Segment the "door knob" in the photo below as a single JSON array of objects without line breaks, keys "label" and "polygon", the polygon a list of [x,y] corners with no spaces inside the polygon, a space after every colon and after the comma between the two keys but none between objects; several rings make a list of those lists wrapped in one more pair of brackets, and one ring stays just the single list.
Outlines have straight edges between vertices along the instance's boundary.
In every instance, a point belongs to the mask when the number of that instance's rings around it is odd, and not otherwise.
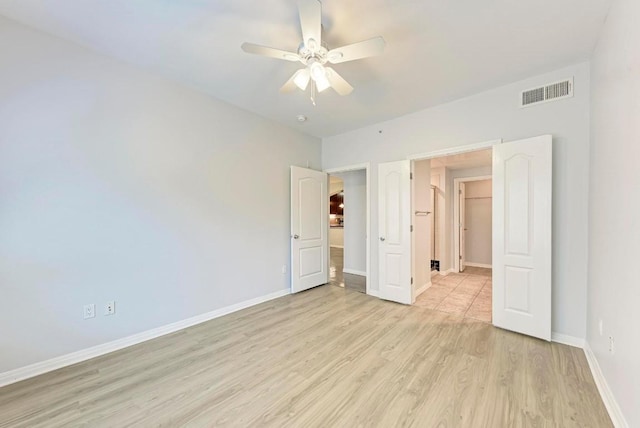
[{"label": "door knob", "polygon": [[299,237],[299,235],[295,234],[293,236],[294,239],[298,239]]},{"label": "door knob", "polygon": [[385,238],[384,237],[380,237],[380,241],[383,242],[385,241]]}]

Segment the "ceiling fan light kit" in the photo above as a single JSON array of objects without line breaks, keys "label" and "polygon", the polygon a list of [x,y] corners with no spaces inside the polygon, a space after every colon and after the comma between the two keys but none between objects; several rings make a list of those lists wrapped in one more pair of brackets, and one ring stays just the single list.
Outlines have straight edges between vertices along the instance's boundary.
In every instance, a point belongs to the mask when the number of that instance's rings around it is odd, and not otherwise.
[{"label": "ceiling fan light kit", "polygon": [[298,88],[304,92],[309,86],[311,102],[315,105],[316,93],[321,92],[331,87],[340,95],[348,95],[353,91],[353,87],[332,68],[325,65],[328,63],[335,64],[364,58],[381,54],[384,50],[385,42],[382,36],[330,50],[321,41],[321,3],[317,0],[299,0],[298,7],[303,40],[296,53],[249,43],[243,43],[241,47],[245,52],[289,61],[302,63],[306,67],[295,72],[291,78],[281,87],[280,92],[290,92]]}]

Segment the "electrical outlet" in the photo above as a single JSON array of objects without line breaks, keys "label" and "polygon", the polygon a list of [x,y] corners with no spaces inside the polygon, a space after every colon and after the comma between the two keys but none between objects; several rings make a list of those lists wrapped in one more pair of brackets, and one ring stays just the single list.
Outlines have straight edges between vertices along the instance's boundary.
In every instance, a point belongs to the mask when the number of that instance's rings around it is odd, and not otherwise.
[{"label": "electrical outlet", "polygon": [[105,316],[109,315],[113,315],[115,312],[115,301],[110,301],[106,303],[105,308],[104,314]]},{"label": "electrical outlet", "polygon": [[603,334],[603,322],[601,318],[599,321],[599,333],[601,337]]},{"label": "electrical outlet", "polygon": [[286,265],[282,265],[282,267],[281,271],[283,275],[287,274],[287,265],[285,264]]},{"label": "electrical outlet", "polygon": [[615,354],[615,351],[614,340],[613,336],[609,336],[609,351],[611,354]]},{"label": "electrical outlet", "polygon": [[85,319],[94,318],[95,316],[95,304],[85,304],[83,308],[83,318]]}]

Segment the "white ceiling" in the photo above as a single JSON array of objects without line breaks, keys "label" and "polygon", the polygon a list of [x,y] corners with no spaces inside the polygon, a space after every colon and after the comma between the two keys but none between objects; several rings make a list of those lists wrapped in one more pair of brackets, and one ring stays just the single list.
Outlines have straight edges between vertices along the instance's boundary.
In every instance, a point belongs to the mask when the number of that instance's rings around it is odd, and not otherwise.
[{"label": "white ceiling", "polygon": [[[320,94],[318,105],[313,107],[304,93],[280,94],[277,90],[301,64],[246,54],[239,47],[245,41],[295,51],[301,39],[295,0],[0,0],[0,14],[36,28],[172,78],[237,106],[319,137],[333,135],[406,114],[414,111],[588,59],[607,13],[610,0],[379,0],[323,0],[324,39],[331,48],[381,35],[388,41],[383,56],[333,66],[356,88],[350,96],[340,97],[330,89]],[[306,123],[296,123],[298,113],[309,117]]]},{"label": "white ceiling", "polygon": [[483,150],[474,151],[442,157],[430,159],[432,168],[445,167],[454,170],[492,166],[492,149],[485,149]]}]

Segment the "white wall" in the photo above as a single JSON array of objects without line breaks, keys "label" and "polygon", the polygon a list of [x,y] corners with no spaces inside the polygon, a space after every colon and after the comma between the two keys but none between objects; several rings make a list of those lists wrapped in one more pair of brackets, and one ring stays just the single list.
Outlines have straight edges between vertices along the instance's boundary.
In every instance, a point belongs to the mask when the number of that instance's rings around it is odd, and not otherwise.
[{"label": "white wall", "polygon": [[467,230],[466,234],[465,247],[466,262],[471,264],[492,265],[492,180],[481,180],[479,181],[471,181],[465,183],[465,195],[466,199],[465,220]]},{"label": "white wall", "polygon": [[[320,141],[119,62],[0,18],[0,295],[0,373],[288,288],[289,280],[280,270],[289,261],[289,164],[320,168]],[[82,306],[87,303],[97,304],[97,318],[82,320]],[[106,301],[116,300],[117,315],[106,317],[101,314]]]},{"label": "white wall", "polygon": [[[640,177],[638,170],[640,155],[640,13],[640,3],[636,0],[615,0],[593,56],[592,67],[591,153],[589,217],[589,272],[587,340],[630,428],[640,426],[640,334],[640,285],[636,266],[640,258]],[[614,337],[614,353],[609,353],[609,335]],[[603,335],[599,331],[599,320],[603,321]]]},{"label": "white wall", "polygon": [[367,234],[366,225],[367,218],[366,213],[366,170],[358,170],[341,173],[340,176],[343,180],[344,186],[344,270],[350,273],[366,274],[366,238]]},{"label": "white wall", "polygon": [[412,223],[413,227],[412,242],[412,264],[413,270],[412,275],[414,279],[414,290],[421,288],[431,282],[431,216],[415,215],[415,211],[432,211],[430,187],[431,181],[431,175],[430,160],[415,161],[412,170],[413,174],[412,187]]},{"label": "white wall", "polygon": [[[553,331],[581,338],[585,337],[586,316],[587,226],[589,147],[589,64],[583,63],[498,88],[456,101],[420,111],[409,115],[347,133],[323,139],[323,168],[333,168],[365,162],[371,162],[372,230],[378,231],[377,204],[377,172],[379,163],[403,159],[410,155],[502,138],[506,141],[521,139],[544,134],[554,134],[554,194],[553,219],[554,235],[553,274]],[[575,76],[575,94],[573,98],[524,109],[518,108],[517,101],[521,90],[568,77]],[[371,239],[372,266],[377,266],[378,240]],[[372,288],[378,289],[377,270],[372,270]]]},{"label": "white wall", "polygon": [[335,247],[342,248],[344,247],[344,227],[331,227],[329,231],[329,243],[331,247]]}]

